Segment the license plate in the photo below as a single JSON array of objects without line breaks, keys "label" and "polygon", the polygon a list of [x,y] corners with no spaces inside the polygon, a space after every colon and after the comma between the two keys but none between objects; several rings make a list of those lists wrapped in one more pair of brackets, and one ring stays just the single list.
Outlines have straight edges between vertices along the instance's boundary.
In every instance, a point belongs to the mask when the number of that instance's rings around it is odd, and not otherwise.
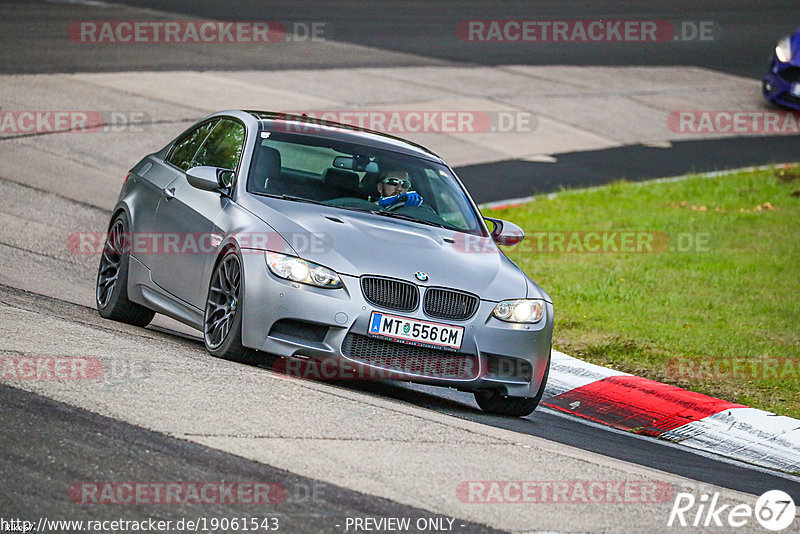
[{"label": "license plate", "polygon": [[800,82],[796,82],[791,85],[790,91],[792,95],[800,97]]},{"label": "license plate", "polygon": [[464,327],[424,321],[373,311],[370,320],[369,333],[375,336],[385,337],[397,341],[418,346],[424,346],[454,350],[460,349],[463,339]]}]

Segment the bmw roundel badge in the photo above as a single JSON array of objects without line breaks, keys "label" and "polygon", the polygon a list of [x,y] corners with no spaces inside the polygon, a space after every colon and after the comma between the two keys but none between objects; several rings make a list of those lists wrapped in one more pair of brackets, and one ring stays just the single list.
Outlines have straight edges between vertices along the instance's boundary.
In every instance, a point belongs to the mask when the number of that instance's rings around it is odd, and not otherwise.
[{"label": "bmw roundel badge", "polygon": [[430,279],[429,278],[427,274],[423,272],[416,272],[415,274],[415,278],[420,281],[422,282],[426,282]]}]

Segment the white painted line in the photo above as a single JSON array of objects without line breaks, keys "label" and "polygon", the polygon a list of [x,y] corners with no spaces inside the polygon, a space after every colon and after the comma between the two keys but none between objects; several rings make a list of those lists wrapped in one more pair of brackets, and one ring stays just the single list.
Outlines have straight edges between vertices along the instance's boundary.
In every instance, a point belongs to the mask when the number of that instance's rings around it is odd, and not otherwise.
[{"label": "white painted line", "polygon": [[672,147],[672,143],[669,141],[642,141],[641,145],[648,148],[658,148],[667,149]]},{"label": "white painted line", "polygon": [[[725,457],[748,464],[792,474],[800,474],[800,420],[752,408],[746,407],[728,409],[700,420],[691,422],[660,435],[660,439],[680,444],[700,453]],[[576,388],[613,376],[631,375],[585,362],[553,349],[550,373],[545,393],[545,399],[557,396]],[[562,413],[564,417],[588,423],[585,419]],[[594,422],[590,423],[611,430],[616,429]],[[640,436],[643,440],[652,438]],[[557,411],[545,408],[549,412]]]},{"label": "white painted line", "polygon": [[[710,452],[700,449],[692,449],[692,453],[702,457],[707,458],[724,463],[737,466],[778,477],[794,482],[800,483],[800,476],[778,471],[773,469],[747,463],[732,457],[720,456],[718,453]],[[647,441],[654,442],[653,437],[633,433],[621,430],[586,419],[576,417],[558,410],[540,406],[536,410],[554,416],[591,427],[605,430],[606,431],[623,435],[629,438]],[[655,442],[666,447],[685,450],[682,443],[675,443],[668,441],[660,440]]]},{"label": "white painted line", "polygon": [[46,0],[47,3],[58,4],[80,5],[84,6],[109,8],[110,7],[120,7],[120,5],[99,0]]},{"label": "white painted line", "polygon": [[551,368],[545,392],[545,397],[553,397],[574,389],[611,376],[620,376],[629,374],[617,371],[583,361],[560,352],[553,349],[551,359]]},{"label": "white painted line", "polygon": [[518,198],[499,201],[495,201],[481,204],[479,205],[479,209],[501,209],[506,207],[524,204],[531,202],[535,200],[535,196],[527,196]]},{"label": "white painted line", "polygon": [[800,473],[800,420],[778,415],[752,408],[736,408],[724,411],[664,433],[660,437],[692,448],[736,458],[746,462],[790,473]]},{"label": "white painted line", "polygon": [[537,154],[535,155],[525,156],[519,159],[526,161],[538,163],[556,163],[558,158],[552,155],[544,154]]}]

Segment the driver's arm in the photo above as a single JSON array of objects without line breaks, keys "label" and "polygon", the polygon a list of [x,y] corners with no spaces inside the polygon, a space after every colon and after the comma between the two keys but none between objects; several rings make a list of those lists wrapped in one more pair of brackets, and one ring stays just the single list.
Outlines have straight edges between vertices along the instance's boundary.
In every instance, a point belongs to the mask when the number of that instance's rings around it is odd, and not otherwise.
[{"label": "driver's arm", "polygon": [[409,192],[387,197],[383,197],[378,200],[378,205],[383,208],[387,208],[402,202],[404,207],[415,206],[420,206],[423,202],[424,198],[415,191],[409,191]]}]

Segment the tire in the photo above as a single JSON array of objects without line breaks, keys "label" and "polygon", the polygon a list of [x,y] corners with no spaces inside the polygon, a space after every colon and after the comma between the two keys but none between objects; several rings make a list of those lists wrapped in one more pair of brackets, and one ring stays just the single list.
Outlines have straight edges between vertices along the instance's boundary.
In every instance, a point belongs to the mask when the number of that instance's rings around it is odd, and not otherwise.
[{"label": "tire", "polygon": [[96,303],[99,314],[104,318],[141,327],[148,325],[154,317],[155,312],[141,305],[130,301],[127,294],[128,274],[130,258],[129,243],[129,225],[124,212],[117,215],[110,224],[100,262],[96,285]]},{"label": "tire", "polygon": [[490,390],[478,391],[474,393],[475,398],[477,403],[482,410],[488,413],[499,415],[522,417],[529,415],[534,412],[541,400],[545,391],[547,380],[549,375],[550,363],[550,356],[548,356],[548,361],[541,385],[535,397],[530,398],[526,397],[514,397],[502,395],[498,390]]},{"label": "tire", "polygon": [[214,269],[210,282],[203,322],[203,336],[206,349],[213,356],[237,362],[253,364],[261,361],[256,351],[243,346],[241,333],[242,325],[242,261],[235,249],[230,249],[222,255]]}]

